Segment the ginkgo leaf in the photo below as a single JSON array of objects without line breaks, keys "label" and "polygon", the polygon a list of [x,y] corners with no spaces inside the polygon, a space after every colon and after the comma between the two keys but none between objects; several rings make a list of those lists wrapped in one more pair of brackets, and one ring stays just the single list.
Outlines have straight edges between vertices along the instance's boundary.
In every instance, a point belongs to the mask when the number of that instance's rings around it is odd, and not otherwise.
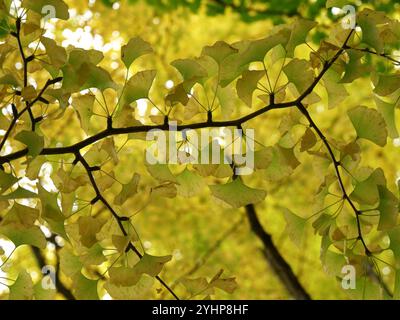
[{"label": "ginkgo leaf", "polygon": [[108,71],[102,68],[91,63],[87,63],[83,63],[78,72],[81,76],[82,82],[80,89],[81,90],[92,88],[95,88],[103,91],[108,88],[116,89],[116,85],[112,79]]},{"label": "ginkgo leaf", "polygon": [[194,296],[198,293],[201,293],[206,295],[208,294],[212,294],[214,291],[212,287],[209,287],[209,283],[205,277],[199,277],[201,278],[197,278],[191,279],[187,278],[180,280],[180,282],[192,296]]},{"label": "ginkgo leaf", "polygon": [[37,157],[30,159],[27,166],[26,173],[25,172],[26,176],[27,177],[31,180],[35,180],[38,176],[41,168],[44,163],[46,162],[46,158],[43,156],[37,156]]},{"label": "ginkgo leaf", "polygon": [[92,247],[97,241],[96,235],[101,229],[106,222],[104,219],[89,216],[87,217],[80,216],[78,220],[80,239],[83,245],[87,247],[88,248]]},{"label": "ginkgo leaf", "polygon": [[266,192],[263,190],[251,188],[247,186],[240,179],[236,179],[226,184],[216,185],[210,185],[209,187],[213,196],[223,201],[231,206],[235,208],[239,208],[245,206],[249,204],[254,204],[264,200],[266,196]]},{"label": "ginkgo leaf", "polygon": [[302,19],[296,19],[294,23],[292,24],[290,37],[286,46],[287,55],[288,57],[292,57],[294,53],[296,46],[305,42],[307,35],[311,29],[312,29],[318,24],[314,21]]},{"label": "ginkgo leaf", "polygon": [[140,179],[140,175],[136,173],[135,172],[131,180],[131,181],[126,184],[123,184],[122,187],[121,191],[115,198],[114,203],[117,205],[121,205],[125,203],[125,202],[129,197],[133,196],[138,192],[138,188]]},{"label": "ginkgo leaf", "polygon": [[398,211],[399,204],[399,200],[384,186],[378,184],[379,200],[379,204],[378,209],[380,213],[379,219],[378,230],[387,230],[396,226],[399,210]]},{"label": "ginkgo leaf", "polygon": [[238,52],[238,50],[225,42],[221,41],[217,41],[214,45],[210,46],[206,46],[203,48],[202,55],[206,55],[209,56],[214,59],[217,63],[219,65],[228,57],[233,54]]},{"label": "ginkgo leaf", "polygon": [[225,120],[230,118],[234,110],[235,110],[236,104],[234,99],[231,98],[235,96],[233,86],[228,86],[224,87],[224,88],[220,86],[218,89],[217,93],[217,97],[220,105],[221,111],[221,118]]},{"label": "ginkgo leaf", "polygon": [[386,186],[386,180],[382,169],[378,168],[369,175],[369,177],[364,180],[358,181],[357,182],[353,191],[350,195],[351,199],[355,200],[361,204],[364,203],[370,205],[375,204],[379,199],[378,186]]},{"label": "ginkgo leaf", "polygon": [[377,94],[381,96],[386,96],[391,94],[400,88],[400,74],[396,73],[398,74],[384,75],[380,75],[378,81],[375,86],[374,91]]},{"label": "ginkgo leaf", "polygon": [[345,67],[344,75],[343,76],[339,83],[350,83],[364,75],[371,70],[370,66],[367,65],[362,63],[362,57],[365,55],[361,52],[356,50],[346,50],[347,55],[349,56],[349,60]]},{"label": "ginkgo leaf", "polygon": [[241,78],[237,81],[236,86],[237,93],[239,97],[242,101],[246,103],[247,106],[252,107],[252,98],[254,90],[257,88],[257,84],[264,74],[264,71],[251,70],[248,70],[244,71]]},{"label": "ginkgo leaf", "polygon": [[143,273],[139,273],[135,268],[130,267],[126,267],[120,266],[122,267],[113,267],[108,270],[110,281],[113,285],[126,287],[131,286],[137,284]]},{"label": "ginkgo leaf", "polygon": [[50,59],[51,64],[55,67],[58,68],[62,67],[67,61],[67,54],[65,48],[58,46],[54,40],[49,38],[43,37],[42,37],[40,41],[42,42]]},{"label": "ginkgo leaf", "polygon": [[36,209],[16,203],[15,202],[13,206],[9,211],[3,218],[1,225],[6,225],[10,223],[15,223],[27,227],[33,226],[34,223],[39,216],[39,211]]},{"label": "ginkgo leaf", "polygon": [[0,225],[0,234],[5,236],[13,242],[16,247],[27,244],[43,249],[46,247],[47,242],[45,237],[39,227],[35,226],[27,227],[19,223],[12,223],[5,225]]},{"label": "ginkgo leaf", "polygon": [[387,138],[387,131],[385,122],[382,116],[378,112],[377,110],[365,107],[366,106],[358,106],[348,111],[348,115],[356,131],[358,137],[366,139],[371,141],[380,146],[385,146]]},{"label": "ginkgo leaf", "polygon": [[286,223],[286,232],[289,236],[292,241],[296,246],[300,247],[302,243],[302,241],[304,237],[306,225],[307,220],[303,218],[296,215],[288,209],[284,208],[284,212],[283,212]]},{"label": "ginkgo leaf", "polygon": [[60,207],[58,205],[57,193],[52,193],[43,188],[40,183],[37,183],[37,187],[39,192],[39,196],[41,205],[41,217],[48,223],[51,228],[52,232],[55,233],[60,234],[62,237],[67,238],[65,231],[64,224],[65,217],[61,211]]},{"label": "ginkgo leaf", "polygon": [[361,27],[362,31],[362,42],[374,48],[378,52],[382,52],[383,46],[383,40],[380,35],[380,31],[378,25],[384,24],[388,22],[388,19],[383,12],[375,11],[370,9],[366,8],[359,12],[356,18],[357,24]]},{"label": "ginkgo leaf", "polygon": [[136,234],[132,234],[132,235],[125,236],[117,235],[112,235],[112,242],[113,244],[119,252],[124,252],[128,245],[131,241],[138,241],[138,238]]},{"label": "ginkgo leaf", "polygon": [[192,197],[198,193],[200,192],[204,185],[203,179],[197,175],[193,172],[186,168],[176,177],[177,185],[178,183],[177,188],[178,194],[184,197]]},{"label": "ginkgo leaf", "polygon": [[[196,82],[193,80],[187,80],[183,82],[176,85],[165,98],[165,100],[169,102],[170,105],[173,105],[178,102],[185,106],[188,104],[189,100],[189,94],[190,90],[194,84]],[[164,118],[161,119],[164,120]]]},{"label": "ginkgo leaf", "polygon": [[0,194],[7,190],[9,188],[17,182],[18,180],[14,175],[10,173],[6,173],[2,170],[0,170]]},{"label": "ginkgo leaf", "polygon": [[52,176],[53,183],[54,183],[58,190],[64,193],[70,193],[76,191],[77,188],[84,185],[89,182],[89,178],[84,174],[79,175],[75,177],[72,176],[72,174],[67,172],[61,167]]},{"label": "ginkgo leaf", "polygon": [[44,146],[44,140],[43,136],[38,135],[37,132],[24,130],[25,131],[20,131],[14,138],[19,141],[26,145],[28,149],[28,155],[34,157],[40,154]]},{"label": "ginkgo leaf", "polygon": [[33,192],[28,190],[21,187],[19,187],[13,191],[9,193],[0,195],[0,200],[19,199],[37,198],[38,196],[37,194]]},{"label": "ginkgo leaf", "polygon": [[22,270],[19,274],[15,282],[10,287],[9,299],[12,300],[32,300],[34,296],[33,282],[31,277],[29,273],[25,270]]},{"label": "ginkgo leaf", "polygon": [[323,79],[324,85],[326,90],[328,94],[328,108],[330,109],[339,105],[348,95],[344,85],[340,83],[339,82],[340,79],[339,74],[333,71],[328,71],[325,75]]},{"label": "ginkgo leaf", "polygon": [[130,38],[129,43],[121,47],[121,58],[125,65],[127,69],[129,69],[132,63],[139,57],[143,55],[148,54],[153,52],[153,50],[150,44],[139,37],[135,37],[131,39]]},{"label": "ginkgo leaf", "polygon": [[[298,59],[296,58],[291,60],[288,64],[283,67],[283,70],[287,77],[289,81],[295,85],[297,89],[300,94],[304,92],[310,85],[314,79],[314,73],[308,61],[303,59]],[[298,71],[301,70],[301,72]]]},{"label": "ginkgo leaf", "polygon": [[201,79],[207,76],[208,74],[206,69],[194,59],[179,59],[174,61],[170,64],[172,65],[177,69],[182,76],[184,81],[195,79]]},{"label": "ginkgo leaf", "polygon": [[273,153],[273,149],[272,147],[268,147],[255,151],[254,154],[254,163],[255,169],[266,169],[270,164],[272,160]]},{"label": "ginkgo leaf", "polygon": [[375,96],[374,98],[378,110],[382,115],[385,121],[387,128],[389,137],[393,139],[398,137],[399,136],[395,119],[395,104],[385,102]]},{"label": "ginkgo leaf", "polygon": [[60,258],[60,268],[65,275],[72,278],[73,277],[81,272],[82,267],[82,263],[79,259],[79,257],[75,256],[71,251],[71,250],[66,247],[64,247],[60,250],[59,254]]},{"label": "ginkgo leaf", "polygon": [[85,252],[81,254],[79,258],[83,265],[87,267],[90,266],[97,266],[102,264],[106,259],[106,258],[103,253],[104,248],[97,242],[89,248],[85,248]]},{"label": "ginkgo leaf", "polygon": [[312,226],[314,227],[316,233],[317,233],[322,236],[328,234],[329,232],[329,230],[334,221],[332,218],[332,216],[328,214],[323,213],[313,222]]},{"label": "ginkgo leaf", "polygon": [[154,277],[158,275],[161,271],[166,263],[170,261],[173,257],[171,255],[165,256],[153,256],[146,253],[145,253],[137,264],[133,267],[137,273],[144,274],[146,274],[152,277]]},{"label": "ginkgo leaf", "polygon": [[156,75],[156,70],[148,70],[142,71],[137,73],[130,78],[124,90],[122,98],[122,104],[129,104],[134,101],[144,98],[148,98],[149,92],[153,82]]},{"label": "ginkgo leaf", "polygon": [[86,278],[83,274],[79,273],[73,279],[73,293],[77,300],[98,300],[99,298],[97,288],[98,282],[99,281]]},{"label": "ginkgo leaf", "polygon": [[222,274],[223,274],[223,270],[221,269],[211,280],[209,284],[210,287],[213,287],[218,288],[228,293],[232,293],[236,290],[237,286],[238,286],[235,278],[234,277],[228,278],[221,278]]},{"label": "ginkgo leaf", "polygon": [[165,197],[172,198],[176,197],[177,193],[177,191],[176,184],[172,182],[166,182],[151,189],[151,195],[154,196],[160,196]]},{"label": "ginkgo leaf", "polygon": [[169,168],[167,164],[157,164],[151,165],[146,163],[146,167],[148,171],[153,177],[161,182],[176,182],[176,178],[172,173]]},{"label": "ginkgo leaf", "polygon": [[142,299],[148,295],[152,286],[155,280],[151,277],[143,275],[140,279],[135,285],[131,286],[118,286],[109,281],[107,281],[104,287],[112,298],[120,300],[133,300]]},{"label": "ginkgo leaf", "polygon": [[287,177],[291,175],[295,169],[299,166],[300,163],[296,157],[293,148],[284,148],[280,146],[271,147],[271,159],[269,162],[268,166],[265,171],[267,179],[273,181],[278,181]]},{"label": "ginkgo leaf", "polygon": [[74,108],[76,111],[81,124],[82,129],[87,133],[89,133],[90,120],[92,115],[93,115],[93,109],[95,98],[95,96],[91,94],[84,94],[86,95],[82,95],[72,98],[72,102],[71,104]]},{"label": "ginkgo leaf", "polygon": [[69,20],[69,13],[67,4],[62,0],[23,0],[22,7],[32,10],[42,15],[47,15],[50,13],[54,13],[56,18],[64,20]]},{"label": "ginkgo leaf", "polygon": [[300,151],[303,152],[311,148],[316,144],[317,140],[317,139],[313,131],[309,128],[307,128],[301,140],[301,144]]}]

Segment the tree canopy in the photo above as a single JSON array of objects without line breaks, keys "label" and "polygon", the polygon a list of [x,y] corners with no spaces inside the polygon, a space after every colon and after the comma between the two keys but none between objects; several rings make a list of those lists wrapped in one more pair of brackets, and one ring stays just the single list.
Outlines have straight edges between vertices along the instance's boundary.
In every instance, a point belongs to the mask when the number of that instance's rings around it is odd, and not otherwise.
[{"label": "tree canopy", "polygon": [[[399,151],[400,63],[400,28],[398,4],[393,1],[216,1],[0,0],[0,299],[289,299],[396,299],[400,297],[400,226],[398,222],[400,181]],[[207,129],[213,133],[200,148],[194,139]],[[148,150],[164,157],[165,162],[149,163]],[[166,149],[149,136],[165,134]],[[207,151],[218,146],[215,160]],[[239,132],[240,136],[228,141],[230,135]]]}]

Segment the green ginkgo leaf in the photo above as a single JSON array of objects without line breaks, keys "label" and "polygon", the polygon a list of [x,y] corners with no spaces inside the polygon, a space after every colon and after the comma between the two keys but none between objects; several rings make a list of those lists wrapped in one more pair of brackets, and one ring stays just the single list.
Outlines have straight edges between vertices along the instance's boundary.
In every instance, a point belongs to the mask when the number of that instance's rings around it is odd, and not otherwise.
[{"label": "green ginkgo leaf", "polygon": [[286,232],[289,236],[289,237],[296,246],[300,247],[304,238],[306,225],[307,220],[303,218],[298,216],[285,207],[283,212],[285,220],[286,220]]},{"label": "green ginkgo leaf", "polygon": [[194,59],[179,59],[174,61],[170,64],[172,65],[177,69],[182,76],[184,80],[201,79],[207,76],[208,74],[206,69]]},{"label": "green ginkgo leaf", "polygon": [[25,131],[21,131],[15,136],[15,140],[17,140],[21,142],[27,146],[28,150],[28,155],[34,157],[40,154],[44,146],[44,140],[43,136],[38,135],[37,132],[24,130]]},{"label": "green ginkgo leaf", "polygon": [[133,177],[132,177],[131,181],[126,184],[123,184],[120,192],[115,198],[114,203],[117,205],[121,205],[125,203],[128,198],[133,196],[138,193],[138,188],[140,179],[140,175],[138,173],[134,173]]},{"label": "green ginkgo leaf", "polygon": [[367,178],[357,182],[352,193],[350,195],[351,199],[355,200],[361,204],[366,203],[364,204],[372,205],[378,202],[379,198],[378,186],[386,186],[386,180],[382,168],[378,168],[372,172]]},{"label": "green ginkgo leaf", "polygon": [[387,135],[388,135],[385,122],[381,114],[377,110],[365,107],[366,106],[358,106],[348,111],[348,115],[357,133],[357,137],[362,138],[369,140],[382,147],[385,146],[387,139]]},{"label": "green ginkgo leaf", "polygon": [[32,10],[44,16],[46,16],[54,14],[55,16],[51,18],[58,18],[64,20],[69,20],[69,13],[67,4],[62,0],[23,0],[22,7]]},{"label": "green ginkgo leaf", "polygon": [[224,60],[231,55],[232,55],[238,52],[238,49],[237,49],[222,41],[217,41],[214,45],[210,46],[206,46],[203,48],[202,55],[206,55],[211,57],[212,58],[216,61],[218,65],[221,65]]},{"label": "green ginkgo leaf", "polygon": [[4,172],[3,170],[0,170],[0,194],[7,190],[9,188],[17,182],[18,180],[13,174]]},{"label": "green ginkgo leaf", "polygon": [[139,57],[143,55],[148,54],[153,52],[153,50],[150,44],[139,37],[135,37],[131,39],[127,42],[129,43],[121,47],[121,58],[125,65],[127,69],[129,69],[132,63]]},{"label": "green ginkgo leaf", "polygon": [[177,188],[178,194],[184,197],[191,197],[195,195],[199,192],[200,192],[204,185],[203,179],[193,172],[185,168],[183,172],[179,174],[176,178],[177,184]]},{"label": "green ginkgo leaf", "polygon": [[294,51],[297,46],[305,42],[307,36],[310,30],[314,28],[314,27],[318,24],[314,21],[302,19],[296,19],[294,23],[291,26],[291,32],[290,37],[286,46],[287,56],[289,57],[293,57]]},{"label": "green ginkgo leaf", "polygon": [[236,86],[237,93],[239,97],[245,104],[251,108],[252,106],[252,99],[253,93],[256,88],[259,81],[263,76],[264,75],[264,71],[251,70],[248,70],[244,71],[241,78],[237,81]]},{"label": "green ginkgo leaf", "polygon": [[254,204],[259,202],[265,199],[266,195],[266,191],[258,189],[251,188],[247,186],[240,179],[236,179],[226,184],[214,185],[210,185],[209,187],[213,196],[221,200],[226,203],[235,208],[239,208],[245,206],[249,204]]},{"label": "green ginkgo leaf", "polygon": [[0,234],[5,236],[13,242],[16,247],[23,245],[31,245],[43,249],[46,247],[47,242],[45,237],[43,233],[38,226],[27,227],[19,223],[12,223],[0,226]]},{"label": "green ginkgo leaf", "polygon": [[[288,64],[284,66],[283,70],[287,77],[289,81],[295,85],[297,89],[300,94],[304,92],[310,85],[314,80],[314,73],[310,65],[309,61],[302,59],[293,58]],[[301,72],[298,71],[301,70]]]},{"label": "green ginkgo leaf", "polygon": [[397,225],[397,220],[399,212],[398,208],[399,206],[399,201],[395,195],[389,191],[386,187],[382,185],[378,185],[379,199],[379,204],[378,209],[380,213],[379,219],[378,230],[387,230],[392,228]]},{"label": "green ginkgo leaf", "polygon": [[10,292],[9,297],[10,300],[32,300],[34,295],[33,283],[32,279],[30,275],[26,270],[22,270],[19,274],[16,280],[10,288]]},{"label": "green ginkgo leaf", "polygon": [[382,100],[375,96],[374,98],[378,110],[382,115],[386,123],[389,137],[393,139],[397,138],[399,135],[396,123],[395,114],[395,104],[393,103],[388,103]]},{"label": "green ginkgo leaf", "polygon": [[64,65],[67,61],[67,54],[65,48],[58,46],[54,40],[44,37],[42,37],[40,41],[42,42],[45,47],[47,55],[49,56],[51,63],[54,67],[59,68]]},{"label": "green ginkgo leaf", "polygon": [[385,75],[380,75],[376,84],[374,90],[375,93],[381,96],[386,96],[391,94],[400,88],[400,75],[398,72],[397,74]]},{"label": "green ginkgo leaf", "polygon": [[121,105],[129,104],[136,100],[144,98],[148,98],[151,87],[153,82],[156,75],[156,70],[148,70],[142,71],[137,73],[130,78],[124,90]]}]

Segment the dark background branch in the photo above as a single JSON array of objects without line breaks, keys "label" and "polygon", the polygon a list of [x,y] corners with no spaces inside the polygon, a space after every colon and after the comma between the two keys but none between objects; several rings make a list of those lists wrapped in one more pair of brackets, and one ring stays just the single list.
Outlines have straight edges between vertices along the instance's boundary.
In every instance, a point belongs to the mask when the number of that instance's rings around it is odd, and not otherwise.
[{"label": "dark background branch", "polygon": [[250,223],[251,229],[264,245],[263,252],[269,264],[286,288],[290,295],[299,300],[311,300],[310,296],[299,281],[290,266],[282,256],[279,251],[273,243],[271,235],[266,232],[258,218],[254,205],[250,204],[245,207],[247,217]]}]

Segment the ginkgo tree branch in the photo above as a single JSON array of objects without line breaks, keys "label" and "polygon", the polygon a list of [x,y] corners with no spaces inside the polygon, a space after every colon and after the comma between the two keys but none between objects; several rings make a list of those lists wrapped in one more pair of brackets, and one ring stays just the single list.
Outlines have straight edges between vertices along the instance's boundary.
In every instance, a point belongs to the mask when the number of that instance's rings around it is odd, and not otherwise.
[{"label": "ginkgo tree branch", "polygon": [[[23,49],[20,32],[21,32],[21,17],[16,18],[16,33],[10,33],[16,37],[21,57],[23,61],[23,82],[24,88],[26,88],[28,84],[28,64],[33,58],[32,56],[28,57],[26,57],[26,56]],[[26,104],[29,115],[31,121],[32,131],[36,130],[35,129],[35,121],[33,113],[30,107],[28,102],[26,102]]]},{"label": "ginkgo tree branch", "polygon": [[333,163],[337,179],[341,189],[343,198],[350,206],[355,214],[357,226],[358,236],[358,240],[360,240],[364,248],[366,256],[371,256],[371,252],[368,248],[363,237],[361,226],[360,217],[362,213],[361,211],[357,209],[354,203],[349,196],[344,185],[343,179],[339,169],[341,165],[341,161],[337,160],[334,154],[333,149],[329,143],[325,135],[324,135],[311,117],[308,111],[300,101],[297,106],[298,108],[306,118],[311,126],[314,130],[325,146]]},{"label": "ginkgo tree branch", "polygon": [[[257,117],[271,110],[291,107],[295,106],[311,93],[316,86],[320,81],[324,75],[340,56],[344,52],[348,42],[354,32],[353,28],[349,33],[343,45],[331,60],[325,63],[321,71],[310,85],[296,100],[283,103],[276,103],[272,101],[270,104],[260,109],[242,117],[234,120],[218,121],[213,121],[212,118],[208,118],[207,121],[198,123],[179,125],[176,128],[177,131],[215,127],[227,127],[231,126],[235,127],[239,127],[244,123]],[[112,118],[109,119],[106,129],[73,145],[64,147],[44,148],[39,155],[57,155],[69,153],[74,153],[79,150],[98,141],[110,136],[122,134],[150,132],[148,131],[156,129],[169,131],[168,117],[163,125],[158,125],[129,126],[120,128],[114,128],[112,125]],[[19,151],[6,155],[0,157],[0,165],[25,156],[28,152],[28,147]]]},{"label": "ginkgo tree branch", "polygon": [[273,242],[271,235],[267,233],[258,218],[254,205],[250,204],[245,207],[247,217],[251,227],[251,229],[254,233],[262,242],[264,246],[263,252],[271,267],[284,285],[290,295],[299,300],[310,300],[311,298],[300,282],[290,266],[283,257]]},{"label": "ginkgo tree branch", "polygon": [[[300,101],[297,106],[298,108],[307,119],[311,128],[313,128],[316,133],[325,146],[328,152],[335,170],[336,177],[340,187],[342,194],[343,200],[347,202],[350,206],[355,215],[357,228],[357,241],[360,241],[364,249],[365,255],[369,258],[373,258],[373,254],[370,249],[369,249],[363,236],[360,217],[362,216],[363,212],[357,209],[354,203],[351,199],[344,185],[343,179],[339,169],[343,164],[338,160],[336,158],[334,154],[333,149],[326,137],[319,128],[304,105]],[[368,273],[374,278],[378,280],[378,282],[382,287],[385,292],[389,296],[393,295],[388,288],[386,284],[379,274],[374,270]]]},{"label": "ginkgo tree branch", "polygon": [[[59,268],[57,266],[56,270],[55,279],[56,281],[55,286],[57,291],[63,295],[66,299],[71,300],[75,300],[75,298],[71,291],[63,284],[60,278]],[[42,270],[43,267],[47,265],[45,258],[40,249],[34,246],[31,246],[32,252],[36,259],[40,269]],[[56,247],[56,251],[58,251],[58,247],[57,243],[53,242],[53,243]],[[57,256],[57,263],[59,263],[59,259]],[[58,257],[58,252],[57,255]]]},{"label": "ginkgo tree branch", "polygon": [[[31,102],[27,102],[25,109],[24,107],[19,113],[16,109],[16,107],[13,103],[12,106],[13,116],[10,124],[3,138],[0,143],[0,151],[1,151],[11,132],[14,128],[17,122],[25,112],[31,110],[31,108],[34,104],[42,99],[42,97],[46,90],[49,86],[57,83],[62,81],[63,77],[59,77],[52,79],[48,79],[43,87],[36,97]],[[40,116],[39,118],[34,118],[33,123],[35,124],[41,120]]]},{"label": "ginkgo tree branch", "polygon": [[[152,125],[130,126],[118,128],[112,127],[112,120],[106,129],[75,144],[63,147],[45,148],[40,152],[40,155],[57,155],[71,153],[73,154],[85,147],[110,136],[113,136],[123,134],[148,132],[156,129],[168,131],[170,128],[167,120],[163,125]],[[292,102],[270,104],[254,112],[240,118],[234,120],[218,121],[209,120],[202,122],[190,124],[178,125],[176,128],[177,131],[215,127],[238,127],[244,123],[261,115],[272,109],[280,109],[289,107],[293,107],[296,105],[296,101],[290,101]],[[0,165],[20,158],[24,156],[28,153],[28,148],[23,149],[0,157]]]},{"label": "ginkgo tree branch", "polygon": [[[130,218],[119,216],[117,213],[106,199],[102,194],[98,186],[92,172],[99,168],[91,167],[84,157],[80,154],[79,150],[74,153],[76,158],[73,164],[81,163],[85,170],[88,176],[94,191],[95,191],[95,198],[91,201],[92,205],[99,201],[109,210],[114,218],[115,218],[120,230],[125,237],[128,233],[123,225],[123,221],[128,221]],[[160,283],[176,300],[180,300],[179,298],[169,285],[168,286],[162,278],[157,275],[156,278]],[[137,249],[130,240],[125,250],[126,252],[131,251],[135,253],[141,259],[143,256],[138,249]]]},{"label": "ginkgo tree branch", "polygon": [[390,61],[396,66],[400,66],[400,60],[398,60],[394,58],[389,54],[382,52],[384,53],[380,53],[371,49],[367,48],[360,48],[348,46],[346,44],[345,49],[354,50],[358,51],[375,55],[386,59]]}]

